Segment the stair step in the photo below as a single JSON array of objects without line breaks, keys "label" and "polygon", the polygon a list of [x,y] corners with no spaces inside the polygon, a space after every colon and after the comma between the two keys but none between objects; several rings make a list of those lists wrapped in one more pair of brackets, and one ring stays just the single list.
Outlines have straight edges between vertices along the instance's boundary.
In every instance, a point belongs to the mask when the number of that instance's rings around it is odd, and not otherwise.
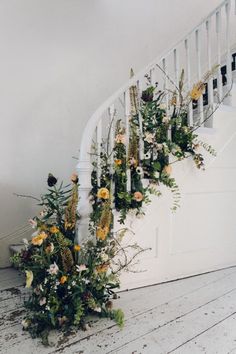
[{"label": "stair step", "polygon": [[12,255],[14,255],[20,253],[25,247],[23,243],[19,243],[21,244],[13,244],[9,246],[9,249]]}]

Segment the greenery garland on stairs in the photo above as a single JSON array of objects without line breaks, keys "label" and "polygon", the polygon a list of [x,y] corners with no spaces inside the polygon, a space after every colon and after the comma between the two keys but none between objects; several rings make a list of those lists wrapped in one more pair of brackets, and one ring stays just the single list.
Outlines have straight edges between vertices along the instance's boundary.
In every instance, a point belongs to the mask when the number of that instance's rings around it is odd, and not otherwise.
[{"label": "greenery garland on stairs", "polygon": [[[150,202],[150,194],[160,195],[159,187],[162,183],[174,193],[173,211],[179,206],[180,193],[172,172],[173,164],[191,156],[197,168],[204,169],[204,159],[200,149],[203,148],[215,156],[213,148],[199,140],[194,127],[188,127],[187,114],[189,104],[198,100],[203,93],[204,81],[196,83],[190,92],[184,93],[184,75],[182,71],[178,87],[167,93],[171,96],[166,107],[166,92],[158,90],[158,85],[152,86],[147,76],[147,87],[139,98],[136,85],[130,88],[130,132],[128,141],[121,117],[116,121],[114,147],[109,153],[108,145],[109,137],[102,143],[99,167],[97,163],[97,153],[95,148],[93,154],[95,158],[93,162],[91,199],[92,209],[89,226],[90,238],[78,245],[76,235],[76,228],[80,218],[77,214],[78,192],[78,175],[72,175],[70,184],[65,186],[58,183],[57,179],[50,173],[47,180],[48,192],[41,197],[40,203],[42,210],[39,215],[29,221],[35,230],[30,241],[25,240],[25,249],[20,253],[12,257],[12,261],[26,276],[26,287],[31,289],[29,298],[25,305],[28,313],[22,323],[24,328],[30,332],[33,337],[40,336],[47,345],[47,336],[50,329],[88,328],[90,315],[105,316],[115,320],[121,328],[124,323],[124,315],[121,309],[114,309],[112,299],[117,297],[115,291],[119,286],[119,276],[121,271],[128,270],[144,250],[136,244],[123,246],[122,241],[126,231],[125,226],[118,231],[113,231],[114,221],[113,209],[118,212],[120,224],[124,224],[128,213],[132,211],[136,215],[144,214],[143,205]],[[208,79],[214,71],[205,74],[204,80]],[[98,167],[102,173],[98,184]],[[127,188],[127,181],[130,173],[130,188]],[[142,131],[140,127],[140,118],[142,122]]]}]

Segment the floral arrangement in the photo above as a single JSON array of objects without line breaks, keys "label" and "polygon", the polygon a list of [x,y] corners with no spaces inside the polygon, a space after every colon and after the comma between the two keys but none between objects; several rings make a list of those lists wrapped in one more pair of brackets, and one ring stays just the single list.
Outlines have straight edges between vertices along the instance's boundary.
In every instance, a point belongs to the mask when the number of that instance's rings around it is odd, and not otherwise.
[{"label": "floral arrangement", "polygon": [[[121,328],[125,322],[122,310],[113,308],[112,297],[116,297],[114,290],[119,288],[119,273],[124,270],[133,271],[130,267],[143,250],[137,244],[122,246],[122,240],[126,232],[126,228],[113,232],[114,219],[113,210],[119,211],[119,222],[123,225],[130,210],[137,215],[144,214],[143,205],[150,202],[150,194],[160,195],[159,187],[162,183],[173,192],[174,198],[173,211],[179,206],[180,193],[172,172],[172,164],[191,156],[198,169],[204,169],[204,157],[198,148],[202,147],[215,156],[214,148],[200,141],[195,131],[199,125],[188,126],[188,104],[195,104],[204,92],[204,81],[212,75],[213,71],[205,75],[204,80],[194,85],[191,91],[185,94],[183,90],[184,75],[182,71],[178,87],[168,92],[158,90],[158,84],[152,85],[147,75],[147,87],[139,98],[137,86],[132,86],[129,91],[131,104],[128,131],[119,118],[116,122],[114,144],[110,152],[108,147],[110,136],[102,144],[98,163],[96,158],[93,162],[91,198],[92,209],[89,226],[90,238],[78,245],[76,232],[79,215],[77,215],[78,193],[78,176],[73,174],[69,185],[58,184],[58,179],[49,173],[47,182],[49,191],[38,200],[42,208],[40,215],[33,218],[30,222],[35,231],[30,241],[25,241],[25,250],[11,258],[13,262],[26,276],[26,287],[31,289],[31,294],[26,304],[28,311],[22,326],[29,331],[33,337],[41,336],[46,344],[49,329],[65,329],[72,326],[86,329],[88,315],[94,314],[114,319]],[[97,157],[96,148],[93,155]],[[167,94],[172,97],[167,100]]]},{"label": "floral arrangement", "polygon": [[[76,225],[78,218],[77,212],[78,194],[78,176],[72,175],[72,186],[57,185],[57,180],[51,173],[48,178],[48,193],[42,196],[40,204],[43,208],[41,214],[29,221],[35,230],[30,241],[25,241],[25,249],[20,253],[12,257],[13,262],[26,276],[26,287],[31,289],[31,294],[25,305],[29,311],[22,323],[24,328],[28,330],[33,337],[41,336],[46,345],[49,329],[66,329],[72,326],[87,329],[86,319],[89,314],[95,314],[113,319],[122,327],[124,318],[123,312],[119,309],[114,309],[111,299],[114,295],[114,289],[119,287],[119,271],[125,268],[124,264],[116,265],[112,260],[119,252],[119,241],[122,237],[121,233],[104,242],[108,232],[105,225],[97,231],[98,243],[91,239],[80,245],[76,243]],[[105,213],[110,214],[109,207],[106,203],[100,220],[106,219]],[[100,189],[100,197],[107,201],[107,193]],[[105,222],[110,222],[110,219]]]},{"label": "floral arrangement", "polygon": [[[91,195],[93,203],[93,211],[90,219],[99,226],[99,215],[100,201],[97,195],[99,188],[105,189],[111,193],[111,202],[120,215],[119,222],[124,223],[127,215],[131,210],[137,215],[144,214],[143,205],[150,202],[150,194],[161,195],[158,187],[162,184],[171,189],[174,198],[172,210],[174,211],[179,207],[180,195],[178,186],[172,174],[172,168],[173,164],[186,158],[192,157],[194,163],[198,169],[204,169],[204,158],[200,150],[201,146],[214,156],[215,152],[211,146],[199,140],[196,130],[201,125],[189,126],[188,121],[188,108],[190,104],[195,105],[204,92],[205,83],[213,74],[217,67],[215,67],[204,76],[203,80],[195,84],[189,92],[184,93],[184,71],[182,71],[178,87],[174,86],[174,89],[167,92],[158,90],[158,84],[151,85],[150,77],[146,76],[147,80],[147,87],[142,93],[141,97],[138,96],[138,87],[132,86],[129,91],[131,107],[129,121],[129,135],[121,119],[117,120],[113,150],[108,154],[110,137],[101,144],[102,150],[100,155],[101,169],[101,175],[100,184],[98,184],[97,171],[98,167],[96,161],[93,162],[92,183]],[[171,95],[171,99],[166,100],[166,95]],[[128,188],[127,179],[130,179],[130,187]],[[204,122],[210,118],[211,114],[205,118]],[[94,153],[96,157],[96,147]]]}]

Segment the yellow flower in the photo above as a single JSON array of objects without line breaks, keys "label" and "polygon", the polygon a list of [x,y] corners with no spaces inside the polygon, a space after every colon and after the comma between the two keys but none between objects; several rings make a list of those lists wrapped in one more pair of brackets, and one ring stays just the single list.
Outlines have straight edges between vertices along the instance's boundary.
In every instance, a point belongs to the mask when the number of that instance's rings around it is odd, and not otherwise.
[{"label": "yellow flower", "polygon": [[104,264],[100,265],[96,267],[96,271],[99,273],[103,273],[107,271],[108,269],[108,265],[107,264]]},{"label": "yellow flower", "polygon": [[54,234],[59,232],[59,229],[54,225],[50,228],[50,232]]},{"label": "yellow flower", "polygon": [[68,279],[68,277],[64,275],[64,277],[63,275],[60,279],[60,284],[64,284]]},{"label": "yellow flower", "polygon": [[100,188],[98,191],[97,196],[98,198],[105,199],[109,199],[110,193],[109,195],[109,190],[106,188]]},{"label": "yellow flower", "polygon": [[116,166],[118,166],[122,164],[122,160],[120,159],[116,159],[114,162]]},{"label": "yellow flower", "polygon": [[36,236],[32,238],[31,242],[33,245],[38,246],[42,245],[43,241],[49,236],[44,232],[42,232]]},{"label": "yellow flower", "polygon": [[163,172],[167,174],[168,175],[170,175],[172,172],[172,166],[170,165],[166,165],[163,170]]},{"label": "yellow flower", "polygon": [[204,83],[200,81],[200,82],[197,83],[193,85],[193,87],[191,91],[190,92],[190,96],[192,100],[197,100],[201,97],[204,92],[205,88]]},{"label": "yellow flower", "polygon": [[28,270],[25,271],[26,275],[26,288],[30,288],[33,280],[33,272]]},{"label": "yellow flower", "polygon": [[140,192],[138,191],[134,193],[134,199],[138,202],[142,201],[143,199],[143,194]]},{"label": "yellow flower", "polygon": [[107,236],[109,231],[109,227],[107,226],[103,226],[105,227],[98,227],[97,232],[96,230],[96,235],[98,239],[103,240],[105,240]]},{"label": "yellow flower", "polygon": [[74,245],[74,250],[79,252],[81,250],[81,246],[79,245]]}]

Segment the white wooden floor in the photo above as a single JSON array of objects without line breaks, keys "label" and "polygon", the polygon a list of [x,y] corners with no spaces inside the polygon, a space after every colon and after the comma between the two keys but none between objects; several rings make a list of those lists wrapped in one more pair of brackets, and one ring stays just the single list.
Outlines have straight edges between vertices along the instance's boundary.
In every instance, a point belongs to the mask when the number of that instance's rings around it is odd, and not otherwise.
[{"label": "white wooden floor", "polygon": [[20,353],[25,354],[67,353],[88,354],[98,353],[103,354],[109,353],[130,354],[146,353],[151,354],[196,354],[200,353],[217,354],[236,353],[236,267],[230,268],[186,279],[121,293],[119,299],[115,301],[115,306],[120,307],[125,311],[126,319],[125,328],[120,331],[112,321],[105,319],[93,320],[91,328],[87,332],[79,331],[66,334],[55,332],[50,335],[51,347],[44,348],[38,340],[32,340],[27,332],[23,332],[20,324],[25,311],[22,306],[25,290],[22,286],[22,280],[13,269],[0,270],[0,352],[6,354]]}]

